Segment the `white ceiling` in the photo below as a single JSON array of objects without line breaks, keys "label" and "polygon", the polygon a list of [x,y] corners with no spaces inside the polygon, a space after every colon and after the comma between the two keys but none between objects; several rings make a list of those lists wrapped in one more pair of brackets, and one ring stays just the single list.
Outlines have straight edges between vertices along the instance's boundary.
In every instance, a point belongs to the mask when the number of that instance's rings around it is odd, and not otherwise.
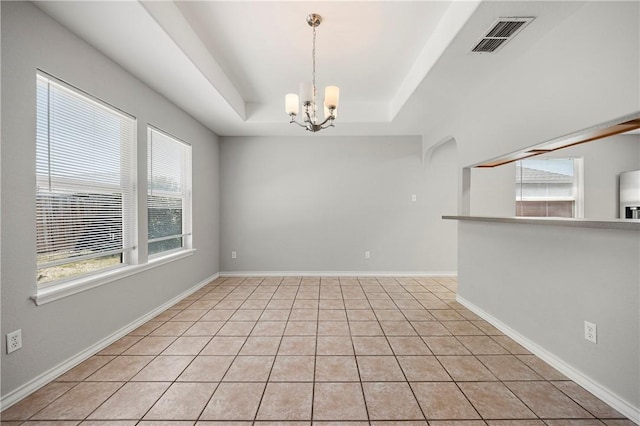
[{"label": "white ceiling", "polygon": [[[279,1],[230,1],[174,2],[170,1],[86,2],[36,1],[38,7],[220,135],[300,135],[303,129],[289,124],[284,109],[284,95],[289,92],[297,92],[299,82],[311,79],[311,48],[312,32],[305,19],[310,12],[320,13],[325,18],[317,30],[317,81],[319,90],[330,84],[340,86],[340,104],[336,128],[326,131],[322,135],[423,134],[438,117],[439,107],[447,103],[458,102],[484,79],[498,78],[501,65],[521,54],[540,37],[581,6],[584,2],[375,1]],[[536,20],[495,55],[479,55],[468,52],[499,16],[535,16]]]}]

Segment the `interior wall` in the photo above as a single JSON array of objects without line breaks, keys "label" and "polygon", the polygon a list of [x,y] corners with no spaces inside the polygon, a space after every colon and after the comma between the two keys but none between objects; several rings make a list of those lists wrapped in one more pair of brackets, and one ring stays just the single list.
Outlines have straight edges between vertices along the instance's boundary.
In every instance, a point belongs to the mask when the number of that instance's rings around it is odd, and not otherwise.
[{"label": "interior wall", "polygon": [[[440,219],[442,215],[455,213],[457,209],[457,168],[455,143],[445,145],[434,152],[429,162],[422,163],[422,146],[420,137],[326,137],[317,134],[297,137],[221,137],[221,270],[225,272],[444,272],[456,270],[456,226]],[[236,251],[237,259],[231,259],[231,251]],[[370,259],[365,259],[365,251],[370,251]]]},{"label": "interior wall", "polygon": [[[210,276],[218,272],[219,209],[218,140],[216,135],[104,56],[45,15],[29,2],[1,2],[2,56],[2,140],[1,179],[2,207],[1,272],[2,336],[11,331],[22,329],[23,348],[6,356],[4,337],[1,352],[2,397],[87,348]],[[35,104],[36,72],[39,68],[137,117],[138,170],[139,188],[143,188],[146,177],[146,124],[150,123],[192,144],[193,164],[193,244],[196,250],[194,255],[40,306],[35,306],[30,299],[36,292],[35,183]],[[146,212],[142,204],[139,213],[139,232],[146,231]],[[143,204],[146,197],[145,191],[139,191],[138,195]]]}]

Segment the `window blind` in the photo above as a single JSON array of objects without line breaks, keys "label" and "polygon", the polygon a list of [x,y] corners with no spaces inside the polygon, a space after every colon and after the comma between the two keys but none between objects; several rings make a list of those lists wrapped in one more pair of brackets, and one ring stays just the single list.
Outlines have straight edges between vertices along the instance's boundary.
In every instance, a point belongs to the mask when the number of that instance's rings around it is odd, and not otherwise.
[{"label": "window blind", "polygon": [[149,128],[148,133],[148,237],[150,255],[170,250],[185,247],[184,238],[190,235],[190,197],[191,149],[189,145],[154,128]]},{"label": "window blind", "polygon": [[[65,84],[38,72],[37,81],[36,154],[37,198],[36,202],[38,270],[72,264],[78,265],[77,269],[65,275],[79,275],[100,267],[100,264],[89,265],[80,261],[124,253],[133,247],[133,212],[135,120]],[[61,277],[49,274],[49,280]]]}]

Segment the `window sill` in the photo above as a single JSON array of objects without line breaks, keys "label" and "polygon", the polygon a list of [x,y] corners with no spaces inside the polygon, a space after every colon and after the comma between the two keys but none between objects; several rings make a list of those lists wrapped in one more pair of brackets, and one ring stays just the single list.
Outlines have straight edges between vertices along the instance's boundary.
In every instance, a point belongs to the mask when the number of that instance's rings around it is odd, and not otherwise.
[{"label": "window sill", "polygon": [[196,249],[186,249],[153,259],[146,264],[126,266],[105,272],[54,285],[48,286],[38,290],[35,296],[30,297],[38,307],[39,306],[60,299],[127,277],[165,264],[191,256],[195,253]]}]

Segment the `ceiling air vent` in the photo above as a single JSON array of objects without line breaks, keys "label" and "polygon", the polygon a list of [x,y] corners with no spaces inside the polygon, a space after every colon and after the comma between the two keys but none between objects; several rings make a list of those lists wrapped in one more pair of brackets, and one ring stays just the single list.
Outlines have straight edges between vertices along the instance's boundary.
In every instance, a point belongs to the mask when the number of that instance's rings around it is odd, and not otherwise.
[{"label": "ceiling air vent", "polygon": [[472,50],[472,52],[483,53],[490,53],[495,52],[503,46],[514,36],[519,32],[530,22],[535,18],[532,17],[508,17],[504,18],[499,18],[490,28],[482,38],[475,46]]}]

